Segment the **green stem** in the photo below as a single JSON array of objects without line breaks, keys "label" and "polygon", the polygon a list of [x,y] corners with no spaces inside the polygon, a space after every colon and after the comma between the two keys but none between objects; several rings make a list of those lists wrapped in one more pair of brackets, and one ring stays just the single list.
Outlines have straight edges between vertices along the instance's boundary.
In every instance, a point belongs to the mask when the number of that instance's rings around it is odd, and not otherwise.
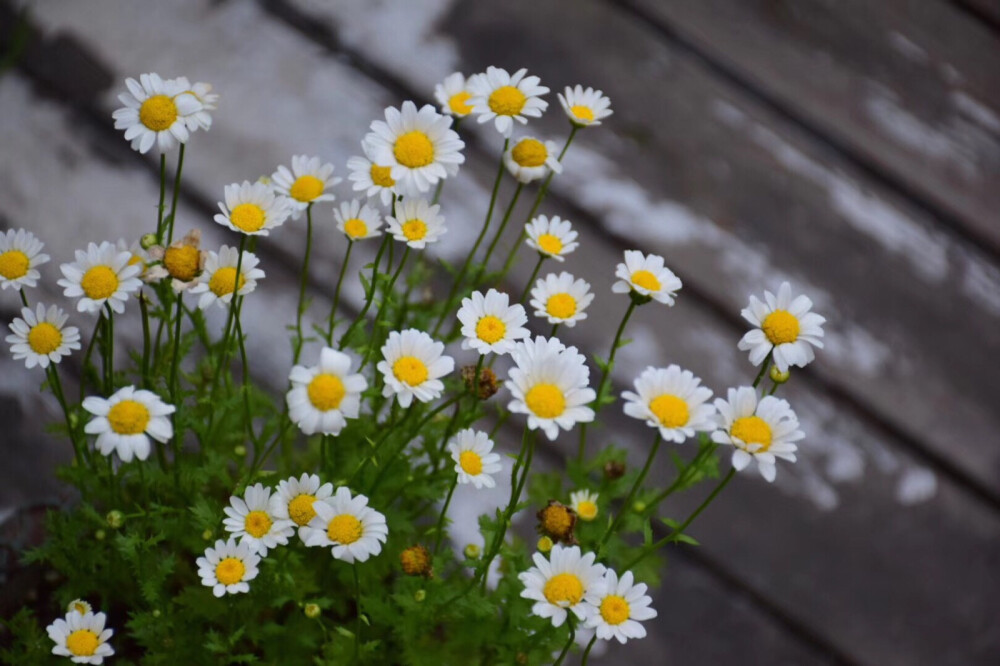
[{"label": "green stem", "polygon": [[103,327],[104,313],[102,309],[99,314],[99,317],[92,332],[87,348],[84,355],[81,367],[82,373],[80,384],[80,393],[79,402],[83,401],[87,381],[88,371],[92,355],[99,333],[103,335]]},{"label": "green stem", "polygon": [[143,388],[147,390],[151,388],[150,370],[150,362],[151,340],[147,300],[144,292],[140,291],[138,298],[139,302],[142,320],[143,342],[143,348],[141,369],[143,382]]},{"label": "green stem", "polygon": [[643,467],[632,486],[620,510],[616,515],[613,521],[606,531],[598,544],[597,551],[599,556],[601,551],[613,533],[615,533],[623,518],[631,509],[633,501],[648,473],[655,457],[662,440],[659,430],[657,430],[653,445],[645,463]]},{"label": "green stem", "polygon": [[106,305],[107,316],[105,322],[105,333],[104,384],[105,394],[109,396],[113,393],[114,387],[113,369],[114,347],[114,315],[109,305]]},{"label": "green stem", "polygon": [[674,480],[669,487],[659,493],[650,500],[644,513],[648,516],[660,503],[688,481],[691,475],[692,471],[699,468],[704,458],[713,453],[717,445],[713,442],[709,441],[707,445],[703,446],[695,457]]},{"label": "green stem", "polygon": [[435,189],[435,192],[431,201],[431,205],[437,204],[440,198],[444,185],[445,179],[440,179]]},{"label": "green stem", "polygon": [[491,242],[474,281],[477,282],[482,275],[487,271],[490,258],[503,234],[520,195],[524,187],[524,183],[519,182],[506,209],[500,225]]},{"label": "green stem", "polygon": [[588,643],[582,657],[581,666],[586,666],[588,661],[591,650],[597,640],[597,636],[596,631],[592,639]]},{"label": "green stem", "polygon": [[383,300],[377,312],[373,327],[370,343],[367,348],[360,367],[362,369],[366,366],[370,358],[372,351],[377,347],[380,336],[378,329],[385,311],[388,310],[393,292],[394,286],[400,275],[407,261],[411,248],[407,245],[398,267],[391,277],[389,282],[386,287]]},{"label": "green stem", "polygon": [[163,235],[163,216],[165,207],[166,185],[166,154],[161,152],[160,159],[160,187],[158,209],[158,220],[156,230],[157,243],[162,245]]},{"label": "green stem", "polygon": [[338,345],[338,349],[343,350],[347,343],[351,334],[360,322],[363,320],[371,306],[375,292],[379,265],[387,245],[391,243],[391,236],[386,234],[373,263],[372,274],[369,290],[363,307],[345,332],[341,337]]},{"label": "green stem", "polygon": [[572,619],[568,621],[569,633],[569,638],[562,651],[552,666],[560,666],[563,662],[574,642],[576,630],[574,621]]},{"label": "green stem", "polygon": [[530,292],[533,286],[542,265],[546,258],[546,255],[539,253],[539,258],[519,298],[518,303],[523,304],[526,298]]},{"label": "green stem", "polygon": [[335,326],[336,316],[339,306],[342,284],[349,261],[354,242],[353,240],[349,239],[347,249],[341,267],[335,289],[334,296],[328,323],[327,344],[332,347],[333,334]]},{"label": "green stem", "polygon": [[181,177],[185,153],[186,144],[180,143],[177,166],[173,184],[171,210],[167,221],[168,227],[168,234],[166,243],[169,244],[173,241],[174,227]]},{"label": "green stem", "polygon": [[352,564],[355,587],[356,610],[355,633],[355,641],[354,648],[353,663],[358,663],[360,650],[361,638],[361,589],[357,564],[356,562]]},{"label": "green stem", "polygon": [[84,464],[84,456],[82,450],[82,445],[79,441],[72,424],[69,410],[62,387],[57,368],[55,364],[50,364],[46,371],[49,376],[50,384],[63,412],[69,437],[73,446],[77,465],[82,467]]},{"label": "green stem", "polygon": [[557,323],[555,324],[554,324],[550,332],[550,338],[554,338],[561,324]]},{"label": "green stem", "polygon": [[438,553],[444,532],[444,521],[454,492],[457,486],[458,478],[456,474],[447,494],[441,513],[437,522],[436,531],[436,539],[432,555],[436,555]]},{"label": "green stem", "polygon": [[21,289],[20,287],[19,292],[22,303],[24,307],[30,307],[25,291],[22,287]]},{"label": "green stem", "polygon": [[752,384],[753,388],[757,388],[757,387],[763,378],[771,362],[772,357],[772,353],[768,353],[763,362],[762,363],[761,368]]},{"label": "green stem", "polygon": [[312,247],[313,224],[311,212],[313,204],[309,204],[306,210],[307,214],[307,229],[306,248],[302,267],[298,299],[296,326],[296,335],[294,347],[293,361],[293,365],[298,363],[304,341],[302,330],[302,320],[306,307],[305,294],[309,275],[308,273]]},{"label": "green stem", "polygon": [[236,331],[242,366],[242,388],[246,427],[247,434],[251,442],[254,444],[255,450],[259,443],[253,429],[253,415],[250,403],[250,397],[251,377],[245,345],[244,334],[242,330],[241,317],[242,298],[241,298],[240,308],[235,319]]}]

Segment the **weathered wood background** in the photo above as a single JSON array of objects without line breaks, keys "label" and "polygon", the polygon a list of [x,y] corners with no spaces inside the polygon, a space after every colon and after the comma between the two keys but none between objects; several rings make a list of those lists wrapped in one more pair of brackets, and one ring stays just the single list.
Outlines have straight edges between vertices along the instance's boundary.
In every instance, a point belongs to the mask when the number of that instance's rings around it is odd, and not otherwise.
[{"label": "weathered wood background", "polygon": [[[565,268],[589,279],[598,293],[591,322],[566,333],[570,341],[602,354],[625,303],[609,293],[614,265],[626,247],[662,253],[686,284],[676,307],[639,310],[614,378],[622,388],[645,364],[678,362],[701,375],[718,393],[753,376],[736,343],[745,328],[738,315],[748,296],[790,279],[828,317],[827,349],[788,389],[808,434],[798,465],[782,465],[776,485],[743,475],[692,529],[705,546],[676,551],[656,603],[660,613],[647,640],[612,650],[607,663],[949,665],[1000,664],[1000,43],[1000,6],[993,0],[766,0],[510,0],[498,4],[465,0],[178,0],[163,2],[37,0],[19,30],[16,5],[0,0],[3,51],[24,44],[0,78],[0,228],[25,226],[43,238],[54,261],[43,268],[42,298],[58,299],[57,266],[86,241],[137,235],[150,229],[158,186],[155,163],[131,152],[109,119],[124,78],[148,71],[212,82],[223,96],[211,132],[198,134],[189,149],[179,228],[201,227],[210,247],[228,239],[210,218],[225,183],[268,174],[295,153],[319,154],[343,167],[372,119],[405,99],[430,102],[433,85],[450,72],[526,66],[552,88],[550,113],[530,130],[560,140],[567,132],[553,92],[576,83],[600,87],[614,100],[615,116],[574,143],[544,212],[568,216],[581,231],[583,244]],[[0,417],[4,426],[0,514],[56,496],[51,466],[66,457],[65,446],[42,435],[55,404],[36,390],[41,378],[3,356],[0,361]],[[267,278],[248,304],[254,374],[281,384],[291,356],[276,317],[291,320],[302,237],[294,223],[261,245]],[[450,230],[440,254],[463,257],[481,220],[499,141],[493,131],[466,132],[468,163],[442,199]],[[330,223],[322,226],[312,277],[317,294],[327,294],[345,248]],[[614,423],[640,463],[648,437],[642,425]],[[19,308],[15,293],[0,293],[1,318],[8,322]]]}]

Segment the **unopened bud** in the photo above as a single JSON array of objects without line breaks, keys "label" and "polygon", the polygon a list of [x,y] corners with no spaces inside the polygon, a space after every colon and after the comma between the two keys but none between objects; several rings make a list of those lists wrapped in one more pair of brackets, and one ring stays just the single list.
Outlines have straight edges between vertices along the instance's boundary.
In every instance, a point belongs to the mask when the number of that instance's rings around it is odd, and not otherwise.
[{"label": "unopened bud", "polygon": [[243,445],[236,445],[233,450],[235,456],[239,457],[243,457],[246,455],[247,451],[246,447]]},{"label": "unopened bud", "polygon": [[161,611],[158,609],[154,609],[152,613],[153,617],[158,619],[161,615]]},{"label": "unopened bud", "polygon": [[478,559],[481,554],[481,548],[477,544],[471,543],[464,548],[464,554],[467,559]]},{"label": "unopened bud", "polygon": [[544,553],[548,553],[552,548],[554,544],[551,538],[547,536],[543,536],[538,540],[537,545],[537,551]]},{"label": "unopened bud", "polygon": [[140,245],[142,249],[147,250],[158,243],[157,235],[150,233],[148,233],[143,235],[140,239]]},{"label": "unopened bud", "polygon": [[423,546],[418,544],[403,550],[400,556],[401,567],[406,574],[412,576],[430,576],[432,571],[431,566],[431,556],[428,550]]},{"label": "unopened bud", "polygon": [[104,540],[106,536],[106,532],[102,529],[98,529],[94,534],[95,539],[99,541],[103,541]]},{"label": "unopened bud", "polygon": [[620,461],[608,461],[603,468],[603,472],[606,479],[611,480],[616,480],[625,475],[626,467],[624,463]]},{"label": "unopened bud", "polygon": [[781,371],[776,364],[770,368],[769,375],[771,380],[776,384],[780,385],[788,381],[790,377],[790,371]]},{"label": "unopened bud", "polygon": [[307,618],[314,619],[318,618],[321,614],[321,609],[318,604],[312,603],[308,603],[304,605],[303,611]]},{"label": "unopened bud", "polygon": [[118,529],[123,525],[125,518],[123,513],[118,510],[111,510],[106,516],[106,521],[109,527],[113,529]]},{"label": "unopened bud", "polygon": [[646,503],[640,500],[633,502],[632,508],[635,513],[641,513],[645,511],[647,507]]},{"label": "unopened bud", "polygon": [[201,535],[204,540],[208,541],[212,539],[214,535],[213,531],[210,529],[205,529],[202,533],[202,535]]},{"label": "unopened bud", "polygon": [[461,370],[461,376],[468,392],[473,393],[481,400],[486,400],[496,394],[499,389],[499,383],[493,370],[487,367],[479,367],[479,373],[478,390],[475,389],[476,381],[476,366],[464,366]]},{"label": "unopened bud", "polygon": [[423,602],[426,597],[426,591],[423,589],[418,589],[414,594],[414,600],[418,602]]}]

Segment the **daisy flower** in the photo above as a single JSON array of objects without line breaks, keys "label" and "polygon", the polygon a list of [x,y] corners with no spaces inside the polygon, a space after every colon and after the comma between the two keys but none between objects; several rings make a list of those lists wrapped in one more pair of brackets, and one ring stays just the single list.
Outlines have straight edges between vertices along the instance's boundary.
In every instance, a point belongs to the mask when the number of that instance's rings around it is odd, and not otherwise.
[{"label": "daisy flower", "polygon": [[487,433],[469,428],[460,431],[448,442],[448,449],[455,464],[454,470],[458,476],[458,482],[465,484],[472,483],[477,489],[495,487],[496,483],[492,475],[501,471],[500,456],[492,452],[494,444]]},{"label": "daisy flower", "polygon": [[201,106],[200,110],[183,117],[188,130],[192,132],[198,129],[207,130],[211,128],[212,120],[211,111],[216,110],[219,98],[219,94],[211,92],[213,87],[210,83],[198,82],[192,85],[186,77],[178,77],[172,81],[182,91],[180,95],[193,95]]},{"label": "daisy flower", "polygon": [[81,350],[79,330],[72,326],[65,326],[68,316],[62,309],[52,304],[47,308],[41,303],[37,303],[34,311],[28,307],[22,307],[21,318],[15,318],[9,327],[12,333],[6,337],[15,361],[24,360],[27,368],[31,369],[37,365],[44,369],[51,363],[59,363],[62,357],[70,355],[71,350]]},{"label": "daisy flower", "polygon": [[225,541],[217,540],[214,546],[206,549],[203,557],[197,558],[196,563],[202,585],[212,588],[214,597],[221,597],[227,594],[245,593],[250,591],[248,581],[253,580],[259,573],[258,567],[261,557],[251,550],[249,543],[239,543],[232,537]]},{"label": "daisy flower", "polygon": [[634,382],[636,391],[623,391],[622,396],[625,401],[623,409],[626,415],[646,422],[650,427],[658,428],[662,439],[682,444],[688,438],[694,437],[697,431],[710,432],[716,427],[714,406],[706,404],[713,392],[700,384],[701,380],[688,370],[683,370],[675,363],[666,368],[647,367]]},{"label": "daisy flower", "polygon": [[120,389],[108,398],[89,396],[81,403],[84,409],[96,417],[85,425],[86,434],[97,434],[96,446],[103,455],[108,456],[115,450],[122,462],[130,462],[134,456],[141,461],[146,460],[150,452],[150,437],[161,443],[165,443],[173,437],[173,426],[168,416],[175,411],[175,407],[164,403],[155,393],[129,386]]},{"label": "daisy flower", "polygon": [[170,277],[173,291],[179,293],[193,286],[204,267],[206,255],[200,248],[201,231],[197,229],[193,229],[186,234],[183,239],[174,242],[166,248],[156,245],[148,249],[149,260],[161,262],[147,269],[143,276],[143,280],[148,283],[156,282]]},{"label": "daisy flower", "polygon": [[67,606],[67,613],[76,612],[82,616],[93,612],[92,606],[86,601],[82,599],[73,599]]},{"label": "daisy flower", "polygon": [[274,192],[287,198],[292,212],[292,219],[298,219],[303,211],[312,203],[335,200],[335,195],[326,191],[341,182],[341,178],[333,176],[334,165],[329,163],[321,163],[320,158],[303,155],[292,156],[291,170],[281,164],[271,176],[271,184]]},{"label": "daisy flower", "polygon": [[313,503],[316,514],[305,529],[304,543],[308,546],[332,547],[332,556],[347,563],[364,562],[372,556],[378,555],[387,539],[388,531],[385,516],[368,506],[368,498],[363,495],[352,496],[349,488],[340,487],[333,496]]},{"label": "daisy flower", "polygon": [[89,612],[82,614],[74,610],[68,613],[64,618],[56,619],[46,630],[50,639],[55,643],[51,654],[70,658],[73,663],[103,665],[104,658],[114,656],[114,651],[108,641],[113,634],[113,630],[105,628],[106,614]]},{"label": "daisy flower", "polygon": [[405,201],[396,201],[394,215],[387,217],[388,232],[396,240],[404,242],[413,249],[423,249],[428,243],[437,241],[447,230],[444,224],[444,217],[439,214],[440,205],[429,205],[425,199],[408,197]]},{"label": "daisy flower", "polygon": [[504,153],[503,160],[508,171],[520,182],[525,184],[546,177],[550,171],[561,174],[562,166],[556,158],[558,149],[555,143],[551,141],[542,141],[529,137],[521,139]]},{"label": "daisy flower", "polygon": [[440,180],[455,175],[465,158],[462,152],[465,144],[451,127],[453,121],[449,116],[441,115],[430,105],[425,105],[418,110],[413,101],[405,101],[400,109],[389,107],[385,109],[385,121],[374,121],[371,125],[371,131],[365,138],[365,142],[371,147],[373,158],[377,163],[391,167],[390,175],[396,183],[400,193],[413,196],[426,192]]},{"label": "daisy flower", "polygon": [[376,209],[356,199],[340,203],[339,209],[334,208],[334,216],[337,223],[337,229],[346,235],[349,240],[356,241],[381,236],[382,217]]},{"label": "daisy flower", "polygon": [[[203,310],[218,302],[223,308],[231,303],[234,291],[240,296],[244,296],[254,291],[258,280],[264,277],[264,271],[258,268],[259,260],[255,254],[248,252],[243,253],[242,261],[239,261],[239,252],[237,248],[223,245],[218,252],[209,251],[205,257],[204,268],[191,292],[193,294],[202,294],[197,305]],[[239,283],[237,287],[237,264],[239,264]]]},{"label": "daisy flower", "polygon": [[568,271],[557,274],[549,274],[544,278],[538,280],[532,289],[530,304],[534,309],[535,316],[546,320],[550,323],[573,327],[577,322],[587,318],[586,309],[594,299],[594,295],[590,290],[590,284],[582,279],[576,279]]},{"label": "daisy flower", "polygon": [[509,372],[509,380],[506,384],[514,398],[507,407],[511,412],[526,414],[528,427],[532,429],[542,429],[550,440],[556,440],[560,428],[570,431],[576,423],[587,423],[594,420],[594,411],[588,406],[596,397],[595,391],[589,387],[589,371],[584,358],[575,347],[566,347],[556,339],[549,340],[539,335],[534,341],[519,342],[511,354],[516,365]]},{"label": "daisy flower", "polygon": [[751,294],[748,307],[741,311],[742,316],[755,328],[745,334],[738,344],[738,349],[750,352],[749,357],[752,364],[758,367],[770,352],[780,372],[787,372],[790,366],[804,367],[815,358],[813,347],[823,348],[822,338],[824,334],[822,327],[825,318],[811,311],[813,301],[803,294],[793,299],[790,284],[783,281],[776,296],[767,290],[764,294],[764,303]]},{"label": "daisy flower", "polygon": [[363,191],[369,199],[378,195],[383,206],[390,206],[396,193],[396,182],[392,175],[392,166],[387,163],[373,161],[373,150],[367,143],[361,142],[365,156],[352,156],[346,164],[349,171],[348,179],[352,181],[353,190],[359,192]]},{"label": "daisy flower", "polygon": [[490,288],[485,296],[480,292],[472,292],[469,298],[464,298],[457,316],[462,325],[460,334],[464,337],[461,349],[474,349],[482,355],[492,352],[501,355],[509,353],[513,348],[517,340],[528,337],[530,332],[523,326],[528,321],[523,307],[519,304],[509,305],[509,295]]},{"label": "daisy flower", "polygon": [[16,290],[25,287],[35,287],[40,277],[37,267],[49,261],[49,255],[40,252],[45,245],[31,233],[23,229],[15,230],[11,229],[0,234],[0,288],[5,290],[9,287]]},{"label": "daisy flower", "polygon": [[495,119],[496,130],[506,137],[510,137],[515,121],[526,124],[528,117],[540,117],[549,104],[539,97],[549,92],[549,88],[539,85],[540,79],[536,76],[526,76],[527,70],[523,68],[511,75],[504,69],[490,66],[485,73],[480,75],[468,84],[472,93],[467,103],[472,106],[480,124]]},{"label": "daisy flower", "polygon": [[351,374],[352,358],[347,354],[325,346],[321,351],[318,365],[311,367],[297,365],[292,368],[289,376],[291,387],[286,396],[290,419],[307,435],[320,433],[338,435],[346,424],[346,419],[357,419],[360,411],[361,394],[368,386],[367,381],[362,374]]},{"label": "daisy flower", "polygon": [[681,280],[669,269],[665,266],[664,259],[660,256],[651,254],[647,255],[635,250],[627,250],[624,254],[625,262],[617,264],[616,275],[619,279],[611,286],[614,293],[632,293],[641,298],[654,300],[672,307],[677,292],[682,286]]},{"label": "daisy flower", "polygon": [[559,101],[570,122],[575,126],[580,128],[598,126],[604,118],[610,116],[613,112],[610,108],[610,100],[601,91],[588,87],[584,89],[580,84],[572,88],[567,86],[563,93],[558,94]]},{"label": "daisy flower", "polygon": [[562,220],[559,216],[554,216],[550,219],[543,215],[538,215],[525,226],[525,231],[527,235],[527,245],[542,254],[560,261],[565,261],[565,256],[577,248],[579,244],[576,240],[578,233],[572,230],[572,224],[567,220]]},{"label": "daisy flower", "polygon": [[769,395],[758,400],[756,389],[746,386],[735,389],[729,389],[727,399],[717,398],[714,403],[718,413],[716,417],[719,429],[712,433],[712,440],[719,444],[733,445],[735,449],[732,458],[732,465],[738,471],[747,467],[752,460],[756,461],[759,471],[765,480],[772,482],[776,475],[776,457],[792,462],[796,461],[797,442],[806,436],[800,429],[798,418],[787,401]]},{"label": "daisy flower", "polygon": [[473,75],[467,80],[461,72],[455,72],[446,77],[443,82],[435,86],[434,95],[439,104],[442,113],[459,118],[467,116],[473,112],[473,107],[468,103],[471,97],[470,84],[479,75]]},{"label": "daisy flower", "polygon": [[271,229],[281,226],[292,212],[292,205],[288,197],[276,195],[269,185],[261,182],[251,183],[245,180],[242,184],[236,183],[224,187],[224,202],[219,202],[221,213],[214,216],[214,221],[242,234],[268,236]]},{"label": "daisy flower", "polygon": [[598,516],[598,507],[597,502],[599,495],[588,490],[580,490],[570,493],[570,505],[574,510],[580,519],[586,521],[592,521]]},{"label": "daisy flower", "polygon": [[596,556],[592,551],[582,555],[579,547],[556,544],[552,547],[547,560],[543,554],[537,552],[532,556],[535,566],[517,576],[525,588],[519,596],[535,601],[531,611],[536,617],[551,618],[553,626],[558,627],[564,624],[570,610],[580,620],[586,620],[593,610],[584,600],[604,574],[605,566],[595,563]]},{"label": "daisy flower", "polygon": [[586,626],[596,629],[598,638],[605,640],[617,639],[622,645],[630,638],[644,638],[647,632],[640,622],[657,617],[657,612],[649,606],[653,601],[647,594],[647,586],[642,583],[634,584],[632,571],[627,571],[619,578],[613,570],[607,569],[602,578],[591,589],[585,597],[586,601],[597,610],[586,619]]},{"label": "daisy flower", "polygon": [[292,520],[278,518],[270,512],[271,490],[260,483],[247,487],[243,498],[230,496],[230,506],[223,509],[226,516],[223,522],[226,531],[232,534],[233,538],[240,538],[240,544],[249,546],[250,551],[265,557],[269,549],[273,549],[280,545],[287,545],[288,539],[295,531]]},{"label": "daisy flower", "polygon": [[115,313],[123,313],[125,304],[130,294],[140,288],[142,283],[138,276],[142,270],[141,266],[131,263],[132,255],[129,251],[119,251],[113,243],[103,242],[99,245],[90,242],[86,250],[77,250],[75,254],[76,262],[61,264],[60,269],[65,278],[58,280],[58,285],[64,287],[64,296],[71,298],[79,298],[76,309],[81,312],[98,313],[106,303]]},{"label": "daisy flower", "polygon": [[125,106],[114,111],[115,128],[125,130],[124,138],[131,142],[131,148],[145,155],[156,143],[158,150],[164,152],[172,148],[176,142],[186,143],[190,135],[185,119],[201,110],[202,106],[197,97],[191,94],[184,94],[187,90],[176,80],[164,80],[155,73],[141,74],[138,81],[132,78],[125,79],[127,91],[117,97]]},{"label": "daisy flower", "polygon": [[384,359],[377,364],[377,369],[383,374],[385,383],[383,390],[383,397],[395,396],[401,407],[409,407],[414,397],[421,402],[428,402],[439,397],[443,391],[444,385],[440,378],[452,372],[454,365],[453,357],[443,355],[444,344],[434,340],[425,332],[415,329],[408,329],[401,332],[394,331],[390,333],[386,342],[380,350]]},{"label": "daisy flower", "polygon": [[319,476],[304,473],[297,479],[293,477],[280,481],[275,491],[271,496],[270,513],[276,518],[284,520],[290,520],[297,526],[300,539],[305,540],[306,527],[316,515],[314,504],[330,497],[333,493],[333,487],[331,483],[322,484]]}]

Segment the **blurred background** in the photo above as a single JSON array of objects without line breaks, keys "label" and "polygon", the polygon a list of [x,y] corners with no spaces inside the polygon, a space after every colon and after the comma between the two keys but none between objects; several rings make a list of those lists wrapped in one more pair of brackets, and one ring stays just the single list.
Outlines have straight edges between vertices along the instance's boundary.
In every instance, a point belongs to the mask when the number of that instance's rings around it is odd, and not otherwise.
[{"label": "blurred background", "polygon": [[[703,546],[673,548],[655,603],[659,613],[646,640],[611,646],[604,663],[738,664],[965,665],[1000,663],[1000,112],[1000,4],[993,0],[624,0],[506,0],[176,0],[154,3],[119,0],[0,2],[0,229],[23,226],[42,238],[51,257],[36,297],[62,303],[57,267],[88,241],[134,239],[151,229],[158,189],[157,157],[133,153],[110,120],[125,78],[149,71],[210,82],[222,96],[211,132],[195,134],[188,148],[177,229],[201,228],[209,249],[232,239],[210,220],[225,184],[268,174],[296,153],[315,154],[336,164],[341,176],[371,121],[406,99],[432,103],[433,86],[451,72],[526,67],[552,89],[545,118],[517,131],[563,142],[569,129],[554,93],[577,83],[605,90],[616,112],[600,127],[579,133],[540,212],[568,217],[581,232],[581,247],[562,268],[590,280],[598,296],[589,320],[565,336],[588,351],[604,354],[626,303],[609,292],[615,264],[629,247],[662,254],[685,283],[676,308],[644,307],[634,318],[614,376],[619,391],[646,365],[677,363],[699,374],[716,393],[753,380],[754,370],[735,345],[747,327],[738,314],[750,296],[789,280],[828,319],[826,348],[806,371],[794,372],[786,393],[808,433],[796,465],[781,464],[775,485],[742,474],[690,530]],[[0,355],[0,557],[4,616],[40,583],[17,567],[15,551],[37,538],[37,514],[64,501],[53,467],[69,459],[69,445],[44,433],[58,415],[54,399],[37,391],[43,375],[10,360]],[[279,321],[291,321],[303,239],[301,224],[291,224],[260,245],[267,279],[247,307],[253,375],[281,390],[292,354]],[[434,252],[447,259],[463,258],[480,227],[501,142],[492,127],[467,124],[467,164],[442,195],[449,233]],[[345,250],[328,211],[323,212],[311,279],[322,312]],[[641,423],[614,423],[591,438],[630,446],[630,465],[642,464],[649,437]],[[0,319],[8,323],[20,309],[16,292],[0,292]],[[709,490],[703,488],[665,510],[680,518]],[[576,438],[563,436],[542,461],[554,465]],[[526,260],[508,288],[521,288],[532,266]],[[345,307],[356,308],[361,295],[356,285]],[[135,339],[135,321],[120,328]],[[514,188],[506,178],[501,203]]]}]

